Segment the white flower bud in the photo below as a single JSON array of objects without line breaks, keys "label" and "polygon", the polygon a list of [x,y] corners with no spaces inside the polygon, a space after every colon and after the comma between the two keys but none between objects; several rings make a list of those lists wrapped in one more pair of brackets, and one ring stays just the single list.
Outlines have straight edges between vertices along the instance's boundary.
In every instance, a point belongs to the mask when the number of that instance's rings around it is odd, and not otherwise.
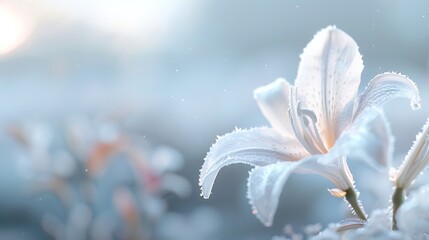
[{"label": "white flower bud", "polygon": [[416,136],[416,140],[406,156],[404,161],[401,166],[397,171],[391,171],[391,178],[395,185],[399,188],[407,189],[412,183],[415,179],[422,171],[427,165],[429,161],[429,119],[428,119],[421,132]]}]

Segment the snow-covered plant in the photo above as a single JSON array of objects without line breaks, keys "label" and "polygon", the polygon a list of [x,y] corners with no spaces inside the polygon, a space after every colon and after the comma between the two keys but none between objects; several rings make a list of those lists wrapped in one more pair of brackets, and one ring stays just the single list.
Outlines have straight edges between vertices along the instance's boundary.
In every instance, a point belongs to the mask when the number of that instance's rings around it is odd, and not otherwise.
[{"label": "snow-covered plant", "polygon": [[398,231],[391,231],[391,225],[387,210],[375,210],[371,215],[367,223],[360,228],[356,229],[352,229],[349,231],[345,231],[340,228],[342,228],[341,224],[334,224],[330,225],[327,229],[323,231],[318,235],[309,239],[316,240],[340,240],[344,239],[351,240],[412,240],[408,234]]},{"label": "snow-covered plant", "polygon": [[415,192],[399,207],[397,211],[395,224],[397,225],[397,229],[392,232],[392,225],[390,209],[380,209],[374,210],[370,217],[368,222],[364,224],[361,228],[356,229],[352,229],[349,231],[343,231],[341,224],[332,224],[326,229],[316,236],[311,238],[313,240],[340,240],[344,239],[351,240],[365,240],[370,239],[377,240],[381,239],[390,240],[425,240],[429,239],[429,203],[427,200],[429,197],[429,185],[425,185]]},{"label": "snow-covered plant", "polygon": [[281,78],[254,91],[254,96],[262,112],[272,126],[244,130],[239,129],[218,138],[207,154],[200,172],[200,183],[203,198],[209,198],[216,176],[222,167],[236,163],[245,163],[255,166],[251,172],[248,181],[248,197],[257,217],[267,226],[271,225],[283,186],[292,172],[319,174],[332,182],[335,188],[329,190],[334,197],[344,197],[359,218],[348,225],[340,226],[340,231],[354,226],[361,227],[367,222],[367,217],[359,201],[352,174],[347,163],[348,159],[365,161],[375,166],[388,166],[393,152],[393,139],[384,115],[380,107],[389,100],[397,98],[408,98],[413,109],[420,108],[420,98],[418,90],[414,82],[404,75],[393,73],[384,73],[374,77],[363,92],[358,95],[358,88],[360,84],[363,67],[362,58],[355,41],[347,34],[331,25],[317,33],[303,52],[294,85]]}]

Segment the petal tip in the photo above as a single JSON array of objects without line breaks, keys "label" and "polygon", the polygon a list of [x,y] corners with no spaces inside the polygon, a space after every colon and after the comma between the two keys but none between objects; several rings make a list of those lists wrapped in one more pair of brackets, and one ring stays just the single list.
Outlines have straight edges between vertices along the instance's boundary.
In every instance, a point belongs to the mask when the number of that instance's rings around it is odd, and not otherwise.
[{"label": "petal tip", "polygon": [[201,179],[199,185],[201,186],[200,190],[201,190],[200,196],[204,198],[205,199],[209,199],[209,198],[211,194],[211,189],[208,189],[207,186],[205,186],[203,182],[202,183]]},{"label": "petal tip", "polygon": [[255,90],[254,88],[253,95],[254,99],[258,100],[259,99],[263,98],[267,93],[267,92],[271,92],[275,89],[282,89],[283,87],[283,85],[288,85],[288,83],[286,79],[282,78],[277,78],[277,79],[270,83],[266,85],[258,87]]},{"label": "petal tip", "polygon": [[411,102],[411,106],[412,110],[417,110],[421,108],[421,104],[418,100],[418,102]]},{"label": "petal tip", "polygon": [[316,35],[321,32],[327,31],[328,32],[332,31],[336,31],[340,30],[335,26],[337,25],[328,25],[328,26],[324,28],[317,33],[316,34]]},{"label": "petal tip", "polygon": [[252,214],[256,216],[261,223],[266,227],[271,227],[273,223],[273,217],[261,215],[256,209],[255,207],[252,207]]},{"label": "petal tip", "polygon": [[376,106],[380,107],[386,103],[393,99],[400,98],[404,98],[410,100],[410,105],[413,110],[418,110],[421,106],[421,100],[418,87],[409,77],[400,73],[392,72],[387,72],[380,74],[376,75],[368,84],[365,90],[359,97],[357,102],[355,106],[357,107],[354,116],[356,116],[366,108],[370,106]]},{"label": "petal tip", "polygon": [[333,33],[336,33],[341,34],[347,36],[349,35],[340,29],[335,26],[337,25],[328,25],[328,26],[324,28],[319,31],[313,36],[313,40],[319,38],[324,38],[328,36]]},{"label": "petal tip", "polygon": [[[198,184],[200,187],[200,192],[201,190],[200,196],[204,198],[204,199],[208,199],[210,197],[211,193],[211,189],[212,185],[209,184],[211,183],[206,182],[206,179],[210,173],[207,170],[207,168],[205,168],[205,163],[202,168],[200,170],[199,180]],[[206,158],[205,161],[206,163]]]}]

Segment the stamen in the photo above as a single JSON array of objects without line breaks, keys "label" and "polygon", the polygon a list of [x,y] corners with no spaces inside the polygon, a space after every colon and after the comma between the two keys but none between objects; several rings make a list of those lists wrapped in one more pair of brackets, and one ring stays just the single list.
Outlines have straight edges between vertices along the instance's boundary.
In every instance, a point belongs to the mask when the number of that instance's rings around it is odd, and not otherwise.
[{"label": "stamen", "polygon": [[306,115],[306,117],[308,117],[312,120],[311,123],[311,128],[307,128],[310,130],[309,132],[315,144],[322,153],[327,153],[328,151],[323,142],[321,138],[318,130],[316,125],[316,121],[313,120],[317,120],[316,116],[315,115],[311,110],[306,110],[310,112],[311,112],[314,117],[313,119],[311,116]]},{"label": "stamen", "polygon": [[[301,137],[303,136],[302,127],[300,124],[301,123],[297,120],[299,119],[297,108],[298,110],[299,102],[297,101],[296,92],[296,87],[291,87],[290,90],[290,97],[289,101],[290,105],[288,111],[289,119],[293,130],[296,136],[300,142],[304,145],[304,139]],[[303,147],[307,148],[306,146]]]},{"label": "stamen", "polygon": [[329,152],[328,151],[321,138],[316,125],[317,118],[314,112],[308,109],[301,109],[301,102],[297,98],[296,87],[290,87],[290,106],[288,110],[289,115],[289,119],[293,130],[297,138],[310,154],[317,154]]},{"label": "stamen", "polygon": [[290,98],[289,100],[290,106],[288,110],[289,115],[289,119],[293,130],[297,138],[301,143],[306,150],[311,154],[317,154],[321,153],[311,144],[311,141],[308,141],[308,135],[306,140],[305,128],[306,130],[305,123],[302,116],[300,105],[300,101],[297,100],[296,87],[291,87],[290,90]]},{"label": "stamen", "polygon": [[318,154],[318,152],[308,144],[307,140],[304,138],[305,136],[303,132],[302,131],[302,126],[301,126],[299,121],[295,121],[294,119],[297,119],[296,114],[297,113],[293,114],[293,112],[291,108],[290,107],[288,111],[289,113],[289,119],[293,130],[297,138],[301,143],[306,150],[311,154]]},{"label": "stamen", "polygon": [[302,109],[301,111],[303,115],[304,115],[311,118],[311,120],[315,123],[317,122],[317,118],[315,114],[312,110],[306,109]]},{"label": "stamen", "polygon": [[[303,110],[301,107],[301,103],[298,99],[297,104],[297,113],[300,124],[302,136],[307,146],[312,150],[308,151],[313,154],[320,154],[321,152],[320,148],[317,145],[317,143],[315,143],[313,134],[309,131],[310,122],[312,122],[312,118],[310,120],[308,116],[304,114]],[[307,110],[305,111],[309,111],[311,110]]]}]

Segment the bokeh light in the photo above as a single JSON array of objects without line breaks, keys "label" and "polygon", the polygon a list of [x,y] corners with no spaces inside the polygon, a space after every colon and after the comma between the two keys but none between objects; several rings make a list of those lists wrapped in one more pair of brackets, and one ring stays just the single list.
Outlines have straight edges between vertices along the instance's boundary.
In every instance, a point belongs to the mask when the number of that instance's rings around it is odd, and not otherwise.
[{"label": "bokeh light", "polygon": [[11,9],[9,9],[0,5],[0,55],[6,54],[14,50],[18,47],[25,42],[29,35],[31,30],[30,25],[23,16],[20,16],[18,12],[15,12]]}]

